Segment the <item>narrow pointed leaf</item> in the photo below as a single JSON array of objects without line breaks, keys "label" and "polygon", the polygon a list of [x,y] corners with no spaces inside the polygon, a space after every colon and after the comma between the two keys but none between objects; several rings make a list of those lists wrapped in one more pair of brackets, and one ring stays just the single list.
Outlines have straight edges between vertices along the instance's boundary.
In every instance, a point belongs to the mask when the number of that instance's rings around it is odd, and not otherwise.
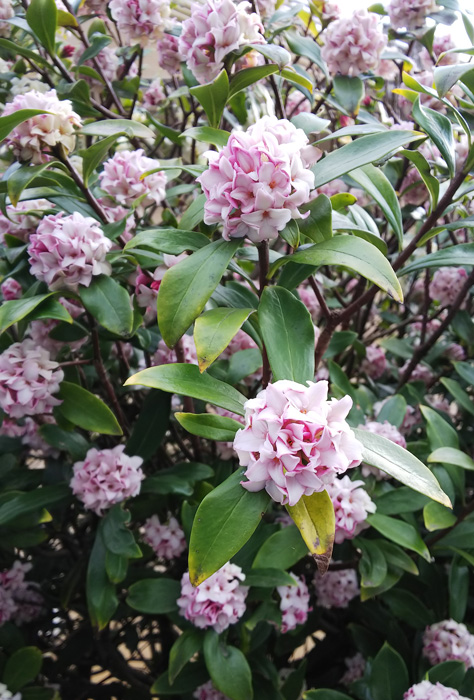
[{"label": "narrow pointed leaf", "polygon": [[403,227],[402,216],[399,202],[396,193],[388,179],[382,171],[371,164],[370,164],[354,170],[350,173],[350,177],[372,197],[381,209],[397,237],[400,249],[403,243]]},{"label": "narrow pointed leaf", "polygon": [[319,571],[322,575],[327,571],[332,554],[335,532],[335,517],[333,504],[326,490],[315,493],[310,496],[302,496],[295,506],[285,506],[288,512],[298,528],[303,539],[316,562]]},{"label": "narrow pointed leaf", "polygon": [[430,137],[433,142],[438,148],[446,163],[452,177],[455,171],[455,156],[453,132],[450,120],[444,115],[434,110],[422,106],[418,96],[413,106],[412,114],[414,119],[418,124]]},{"label": "narrow pointed leaf", "polygon": [[197,436],[218,441],[228,442],[232,442],[237,431],[243,427],[241,423],[229,417],[212,414],[200,414],[177,412],[175,415],[176,420],[190,433]]},{"label": "narrow pointed leaf", "polygon": [[93,394],[77,384],[63,381],[60,386],[58,397],[62,402],[57,410],[70,422],[86,430],[113,435],[121,435],[122,431],[113,413],[104,402]]},{"label": "narrow pointed leaf", "polygon": [[401,270],[399,274],[404,275],[424,269],[433,267],[450,266],[465,266],[474,265],[474,243],[454,245],[421,257]]},{"label": "narrow pointed leaf", "polygon": [[434,463],[449,464],[457,466],[469,471],[474,471],[474,460],[466,454],[460,450],[452,447],[439,447],[430,454],[427,460],[430,463]]},{"label": "narrow pointed leaf", "polygon": [[250,315],[254,313],[254,309],[250,308],[239,309],[220,307],[206,312],[196,319],[194,331],[194,338],[200,370],[202,372],[210,366],[218,356],[222,353]]},{"label": "narrow pointed leaf", "polygon": [[229,82],[227,73],[224,68],[214,80],[206,84],[190,88],[190,93],[196,98],[203,108],[208,118],[210,126],[217,129],[219,125],[228,98],[229,90]]}]

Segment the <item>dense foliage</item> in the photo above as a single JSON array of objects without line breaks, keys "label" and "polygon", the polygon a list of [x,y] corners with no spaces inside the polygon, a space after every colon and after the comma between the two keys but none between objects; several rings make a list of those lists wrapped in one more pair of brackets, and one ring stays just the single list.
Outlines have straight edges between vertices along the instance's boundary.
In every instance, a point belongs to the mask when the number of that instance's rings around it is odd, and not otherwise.
[{"label": "dense foliage", "polygon": [[[0,212],[0,697],[28,700],[174,697],[205,700],[457,700],[474,699],[473,593],[469,575],[474,565],[474,385],[472,299],[474,276],[473,207],[474,27],[454,0],[393,0],[341,18],[333,2],[203,0],[195,4],[157,0],[21,0],[0,0],[1,181]],[[447,28],[456,18],[464,21],[467,48],[454,47]]]}]

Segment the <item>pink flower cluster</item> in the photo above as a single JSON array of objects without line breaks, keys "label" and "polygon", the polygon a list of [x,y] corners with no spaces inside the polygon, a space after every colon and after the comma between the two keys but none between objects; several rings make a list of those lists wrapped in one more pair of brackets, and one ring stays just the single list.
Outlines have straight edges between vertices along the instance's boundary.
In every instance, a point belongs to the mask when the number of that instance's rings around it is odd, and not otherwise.
[{"label": "pink flower cluster", "polygon": [[158,63],[160,67],[171,75],[173,75],[179,72],[181,67],[181,56],[179,52],[179,42],[178,38],[171,34],[165,34],[162,38],[158,40],[157,46],[158,56]]},{"label": "pink flower cluster", "polygon": [[[12,4],[11,0],[1,0],[0,5],[0,20],[7,20],[13,18],[15,14]],[[4,21],[0,21],[0,37],[8,37],[10,34],[12,25]]]},{"label": "pink flower cluster", "polygon": [[433,666],[434,665],[450,660],[464,661],[466,668],[474,667],[474,635],[470,634],[465,625],[450,619],[439,622],[427,627],[423,636],[423,654]]},{"label": "pink flower cluster", "polygon": [[366,347],[366,356],[361,365],[361,369],[370,377],[375,380],[380,378],[384,373],[387,367],[387,362],[385,352],[380,346],[372,344]]},{"label": "pink flower cluster", "polygon": [[211,151],[207,153],[209,168],[197,179],[201,184],[206,197],[204,221],[209,224],[224,223],[223,237],[227,240],[231,238],[248,236],[254,243],[274,239],[292,218],[304,218],[298,208],[307,202],[314,183],[314,176],[309,167],[309,154],[315,150],[307,147],[308,139],[304,132],[286,120],[279,120],[275,117],[264,117],[244,132],[232,133],[227,144],[220,152]]},{"label": "pink flower cluster", "polygon": [[360,651],[353,656],[344,659],[347,668],[340,681],[342,685],[349,685],[355,681],[363,677],[366,665],[366,662]]},{"label": "pink flower cluster", "polygon": [[403,696],[403,700],[468,700],[468,698],[461,696],[457,690],[445,686],[438,682],[434,684],[427,680],[425,680],[411,687]]},{"label": "pink flower cluster", "polygon": [[321,308],[316,296],[313,290],[308,286],[298,288],[298,293],[302,302],[304,303],[310,314],[314,322],[318,321],[321,315]]},{"label": "pink flower cluster", "polygon": [[[154,79],[144,93],[142,104],[145,109],[151,112],[155,112],[157,108],[163,103],[166,98],[161,79]],[[163,186],[167,184],[165,180]],[[153,176],[148,176],[149,178]]]},{"label": "pink flower cluster", "polygon": [[205,628],[212,627],[216,632],[221,633],[231,625],[237,622],[244,613],[246,608],[245,600],[249,589],[241,583],[246,579],[240,567],[231,563],[227,563],[205,581],[196,587],[192,587],[188,571],[184,574],[181,580],[181,596],[177,600],[181,615],[194,624],[197,628]]},{"label": "pink flower cluster", "polygon": [[[103,76],[111,82],[116,79],[118,67],[119,67],[120,61],[115,51],[115,49],[109,46],[105,46],[95,57],[96,58],[85,61],[83,65],[87,66],[96,70],[95,63],[97,63],[101,70]],[[96,78],[85,75],[83,75],[83,79],[87,81],[91,86],[103,89],[104,83]],[[75,50],[74,57],[76,64],[83,52],[83,47],[79,47]]]},{"label": "pink flower cluster", "polygon": [[323,577],[317,572],[314,578],[314,585],[317,597],[317,605],[328,609],[333,608],[347,608],[350,601],[360,593],[356,573],[354,569],[345,569],[340,571],[328,571]]},{"label": "pink flower cluster", "polygon": [[143,539],[153,550],[157,557],[171,561],[179,557],[186,549],[187,545],[184,533],[175,517],[170,516],[167,524],[162,524],[157,515],[153,515],[145,521],[143,528]]},{"label": "pink flower cluster", "polygon": [[27,243],[29,237],[36,229],[43,215],[44,210],[50,209],[52,206],[47,200],[41,199],[36,200],[31,200],[21,201],[15,206],[9,204],[6,208],[8,218],[2,213],[0,213],[0,241],[2,241],[5,234],[9,234],[18,238]]},{"label": "pink flower cluster", "polygon": [[291,381],[282,380],[270,385],[245,404],[245,428],[236,433],[234,444],[241,465],[247,467],[245,477],[249,480],[241,483],[248,491],[258,491],[265,488],[274,501],[293,506],[305,495],[324,490],[338,475],[359,464],[362,456],[362,448],[345,420],[353,402],[348,395],[340,400],[327,400],[328,384],[325,380],[316,383],[308,382],[308,387]]},{"label": "pink flower cluster", "polygon": [[112,241],[107,238],[96,220],[76,212],[67,216],[61,213],[47,216],[39,223],[36,233],[31,235],[28,250],[31,274],[48,285],[51,290],[57,290],[63,288],[77,290],[78,285],[89,286],[94,275],[110,274],[111,266],[106,260],[106,253],[112,248]]},{"label": "pink flower cluster", "polygon": [[379,64],[381,54],[386,44],[386,38],[379,28],[377,16],[373,14],[369,14],[363,10],[358,10],[349,18],[341,18],[331,23],[325,33],[325,43],[321,51],[321,55],[328,65],[329,72],[333,75],[340,73],[344,75],[355,76],[368,71],[375,71]]},{"label": "pink flower cluster", "polygon": [[14,278],[10,277],[5,280],[0,286],[0,290],[4,300],[6,301],[15,300],[20,298],[22,294],[22,287]]},{"label": "pink flower cluster", "polygon": [[59,143],[66,153],[74,149],[76,139],[74,129],[82,126],[81,118],[72,109],[72,103],[68,100],[59,100],[55,89],[53,89],[43,94],[35,90],[16,95],[12,102],[7,103],[2,116],[7,116],[24,109],[35,109],[48,112],[31,118],[20,124],[13,129],[6,140],[13,150],[14,156],[23,161],[31,161],[35,163],[42,163],[48,160],[47,153]]},{"label": "pink flower cluster", "polygon": [[237,5],[231,0],[206,0],[202,3],[196,3],[192,6],[191,17],[183,23],[182,33],[179,39],[179,51],[186,63],[188,68],[201,84],[212,81],[219,73],[223,67],[223,60],[226,55],[248,44],[266,43],[263,35],[264,29],[257,14],[248,12],[251,7],[249,2],[241,2]]},{"label": "pink flower cluster", "polygon": [[92,447],[87,453],[84,461],[76,462],[73,466],[73,476],[70,482],[70,486],[74,494],[84,505],[86,509],[94,511],[97,515],[101,516],[105,510],[126,499],[138,495],[144,475],[141,467],[143,459],[137,456],[130,457],[124,453],[125,445],[119,445],[111,449],[98,450]]},{"label": "pink flower cluster", "polygon": [[224,695],[214,687],[212,681],[208,681],[208,682],[201,686],[199,686],[192,696],[198,700],[231,700],[226,696]]},{"label": "pink flower cluster", "polygon": [[57,362],[51,361],[49,353],[29,339],[10,345],[0,356],[0,408],[9,416],[13,418],[20,418],[37,414],[51,413],[54,406],[60,405],[61,401],[52,395],[57,392],[64,375]]},{"label": "pink flower cluster", "polygon": [[295,581],[296,585],[277,586],[277,591],[280,596],[280,608],[282,615],[282,621],[281,632],[285,633],[296,628],[297,626],[305,623],[310,610],[309,603],[310,598],[308,588],[304,579],[295,575],[290,573],[290,574]]},{"label": "pink flower cluster", "polygon": [[335,479],[333,483],[328,485],[326,489],[330,497],[334,507],[336,521],[335,542],[339,544],[348,539],[352,539],[364,529],[367,515],[376,511],[376,506],[363,487],[365,483],[361,480],[351,481],[349,476],[346,475],[339,479]]},{"label": "pink flower cluster", "polygon": [[0,575],[0,624],[12,619],[19,625],[29,622],[38,617],[41,611],[43,601],[43,597],[37,589],[36,584],[26,581],[25,576],[32,569],[32,564],[15,561],[11,569],[3,571]]},{"label": "pink flower cluster", "polygon": [[133,44],[138,42],[141,46],[145,46],[150,40],[160,38],[164,32],[167,18],[169,14],[170,3],[166,0],[110,0],[108,7],[120,33],[125,40]]},{"label": "pink flower cluster", "polygon": [[448,306],[452,305],[456,297],[460,291],[467,278],[467,271],[462,267],[440,267],[434,274],[429,287],[429,292],[432,299],[436,301],[440,302],[441,306]]},{"label": "pink flower cluster", "polygon": [[130,208],[139,197],[142,205],[146,207],[152,204],[160,204],[166,195],[165,188],[167,181],[166,175],[162,172],[156,172],[141,179],[145,172],[158,168],[160,164],[157,160],[146,157],[142,148],[134,151],[117,151],[114,156],[104,163],[104,168],[99,177],[101,187],[107,195],[119,204]]},{"label": "pink flower cluster", "polygon": [[[160,340],[157,350],[153,357],[153,365],[160,365],[178,362],[175,348],[170,349],[163,340]],[[181,343],[184,354],[184,362],[198,365],[197,354],[193,338],[193,337],[185,334],[180,341]]]},{"label": "pink flower cluster", "polygon": [[391,26],[396,29],[402,28],[411,29],[415,29],[424,26],[426,18],[430,12],[436,11],[436,5],[434,0],[391,0],[387,8],[390,20]]},{"label": "pink flower cluster", "polygon": [[[421,363],[419,363],[415,368],[412,373],[410,377],[410,381],[420,381],[428,385],[433,379],[433,373],[429,367]],[[400,367],[399,371],[401,377],[403,375],[409,364],[410,360],[406,360],[406,362]]]}]

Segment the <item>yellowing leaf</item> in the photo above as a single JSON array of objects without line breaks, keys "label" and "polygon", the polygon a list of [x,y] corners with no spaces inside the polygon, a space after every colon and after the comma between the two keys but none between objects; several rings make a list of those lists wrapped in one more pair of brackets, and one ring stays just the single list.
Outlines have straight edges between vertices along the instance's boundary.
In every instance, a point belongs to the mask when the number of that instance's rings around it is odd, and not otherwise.
[{"label": "yellowing leaf", "polygon": [[295,506],[285,506],[288,512],[298,528],[303,539],[316,562],[319,571],[322,575],[327,571],[331,557],[333,548],[335,531],[335,518],[333,505],[326,490],[309,496],[303,496]]}]

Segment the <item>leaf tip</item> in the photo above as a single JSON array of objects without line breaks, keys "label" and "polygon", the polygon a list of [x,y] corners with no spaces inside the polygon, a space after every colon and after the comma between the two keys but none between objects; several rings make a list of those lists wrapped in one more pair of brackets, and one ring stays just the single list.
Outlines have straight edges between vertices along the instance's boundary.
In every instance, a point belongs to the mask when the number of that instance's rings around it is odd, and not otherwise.
[{"label": "leaf tip", "polygon": [[124,382],[124,386],[129,386],[139,384],[138,378],[141,373],[141,372],[135,374],[130,377]]}]

